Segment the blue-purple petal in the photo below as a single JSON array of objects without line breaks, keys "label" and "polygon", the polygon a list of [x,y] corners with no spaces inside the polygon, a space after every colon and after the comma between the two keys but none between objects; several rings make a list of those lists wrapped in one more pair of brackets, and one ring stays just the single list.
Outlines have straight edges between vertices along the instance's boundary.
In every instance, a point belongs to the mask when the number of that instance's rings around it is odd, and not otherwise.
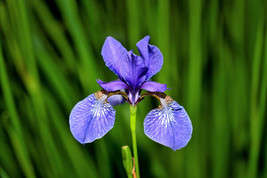
[{"label": "blue-purple petal", "polygon": [[161,70],[163,63],[163,56],[161,52],[158,47],[154,46],[149,44],[150,37],[148,36],[146,36],[137,43],[136,45],[141,56],[144,60],[145,65],[148,69],[147,76],[147,80],[151,78],[154,75]]},{"label": "blue-purple petal", "polygon": [[144,89],[151,92],[163,92],[167,90],[167,86],[168,85],[159,83],[152,81],[148,81],[146,82],[141,85],[140,89]]},{"label": "blue-purple petal", "polygon": [[110,68],[116,75],[118,75],[119,79],[127,84],[134,90],[138,88],[147,78],[147,75],[148,67],[146,67],[144,61],[141,57],[136,55],[131,51],[127,52],[127,50],[123,47],[121,43],[111,37],[107,37],[102,48],[102,52],[101,53],[104,59],[106,66]]},{"label": "blue-purple petal", "polygon": [[110,96],[107,100],[108,100],[108,104],[109,103],[113,106],[119,105],[124,103],[125,101],[125,100],[122,95],[114,95]]},{"label": "blue-purple petal", "polygon": [[101,87],[105,90],[108,91],[115,91],[123,89],[129,89],[128,85],[125,83],[119,80],[111,81],[112,82],[107,82],[107,83],[100,80],[97,80],[97,82],[100,86]]},{"label": "blue-purple petal", "polygon": [[146,67],[145,66],[143,60],[140,56],[135,55],[132,51],[129,51],[128,54],[128,59],[126,63],[122,64],[123,69],[121,72],[121,74],[123,78],[129,86],[131,86],[132,89],[136,89],[146,80],[146,76],[148,68]]},{"label": "blue-purple petal", "polygon": [[74,138],[82,144],[93,142],[95,140],[103,137],[109,130],[113,128],[115,121],[115,111],[110,104],[106,102],[107,96],[100,91],[90,95],[86,98],[75,105],[71,112],[69,120],[71,133],[73,134]]},{"label": "blue-purple petal", "polygon": [[109,36],[110,37],[107,37],[103,45],[101,53],[105,62],[106,66],[117,75],[120,77],[121,77],[121,64],[126,62],[128,57],[127,55],[127,51],[122,45],[122,44],[113,38]]},{"label": "blue-purple petal", "polygon": [[191,122],[189,117],[183,107],[179,105],[176,101],[172,101],[172,102],[168,104],[162,99],[162,107],[157,108],[150,111],[146,117],[144,121],[144,130],[146,135],[151,139],[161,144],[171,148],[175,151],[176,150],[185,147],[191,138],[192,130],[193,130]]}]

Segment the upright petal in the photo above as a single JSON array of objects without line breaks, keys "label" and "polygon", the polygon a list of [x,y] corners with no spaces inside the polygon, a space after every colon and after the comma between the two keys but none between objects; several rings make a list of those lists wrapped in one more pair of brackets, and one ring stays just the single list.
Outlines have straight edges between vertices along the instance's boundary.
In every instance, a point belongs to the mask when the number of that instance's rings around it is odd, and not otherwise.
[{"label": "upright petal", "polygon": [[70,128],[71,131],[76,140],[83,144],[92,142],[97,139],[102,138],[109,130],[113,128],[115,121],[115,111],[110,104],[106,102],[107,97],[108,96],[101,91],[99,91],[90,95],[82,101],[78,102],[72,110],[69,118]]},{"label": "upright petal", "polygon": [[117,75],[120,77],[121,71],[121,64],[128,60],[127,59],[127,50],[122,46],[120,42],[109,36],[110,37],[107,37],[103,45],[101,53],[105,62],[106,66],[111,70]]},{"label": "upright petal", "polygon": [[147,76],[147,80],[151,78],[154,75],[161,70],[163,63],[163,56],[161,52],[158,47],[154,46],[149,44],[150,37],[148,36],[146,36],[137,43],[136,45],[141,56],[144,60],[144,62],[146,66],[148,69]]},{"label": "upright petal", "polygon": [[162,104],[159,108],[151,110],[146,117],[144,123],[144,130],[146,135],[154,141],[169,147],[173,149],[174,151],[181,148],[185,147],[191,138],[192,130],[193,130],[191,122],[189,117],[183,107],[181,106],[175,101],[171,99],[167,95],[167,99],[160,99]]},{"label": "upright petal", "polygon": [[129,51],[128,54],[128,58],[127,63],[122,64],[123,68],[121,74],[123,78],[126,82],[133,90],[138,88],[146,79],[146,76],[148,69],[149,68],[145,67],[143,60],[140,56],[135,55],[132,51]]}]

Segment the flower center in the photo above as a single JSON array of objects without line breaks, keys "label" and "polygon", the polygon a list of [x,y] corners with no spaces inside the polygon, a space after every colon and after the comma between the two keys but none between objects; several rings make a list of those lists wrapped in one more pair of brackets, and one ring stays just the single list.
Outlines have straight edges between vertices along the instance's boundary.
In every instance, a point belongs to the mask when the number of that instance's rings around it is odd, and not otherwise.
[{"label": "flower center", "polygon": [[135,92],[131,92],[131,90],[128,95],[128,97],[131,103],[129,104],[136,105],[138,100],[140,96],[139,91]]}]

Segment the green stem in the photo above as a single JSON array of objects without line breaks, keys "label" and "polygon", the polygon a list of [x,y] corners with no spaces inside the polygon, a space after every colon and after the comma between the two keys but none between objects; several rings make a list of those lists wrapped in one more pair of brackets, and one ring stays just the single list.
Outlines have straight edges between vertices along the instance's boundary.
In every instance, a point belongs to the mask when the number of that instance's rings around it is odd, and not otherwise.
[{"label": "green stem", "polygon": [[139,171],[138,154],[137,149],[136,132],[136,115],[137,107],[135,106],[130,105],[130,124],[132,136],[133,152],[134,156],[135,166],[136,177],[139,178],[140,178]]}]

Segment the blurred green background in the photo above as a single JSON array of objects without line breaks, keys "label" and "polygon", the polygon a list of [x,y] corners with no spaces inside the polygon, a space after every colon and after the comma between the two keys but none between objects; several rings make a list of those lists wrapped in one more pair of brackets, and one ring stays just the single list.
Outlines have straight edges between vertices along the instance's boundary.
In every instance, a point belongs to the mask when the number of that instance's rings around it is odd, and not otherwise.
[{"label": "blurred green background", "polygon": [[231,177],[242,178],[267,177],[267,123],[266,119],[267,79],[267,0],[152,0],[136,1],[94,0],[57,0],[53,1],[31,0],[0,0],[0,177],[89,177],[93,178],[126,177],[121,158],[121,145],[131,145],[129,118],[129,107],[127,103],[116,107],[116,120],[114,128],[101,139],[90,144],[82,145],[77,142],[70,133],[68,121],[69,113],[75,104],[90,94],[101,89],[96,82],[96,78],[107,82],[117,78],[105,65],[101,55],[101,49],[106,36],[112,36],[121,42],[128,50],[133,49],[138,55],[135,44],[146,35],[151,35],[151,44],[158,46],[164,55],[164,64],[162,69],[152,80],[166,84],[171,89],[165,92],[186,108],[194,127],[192,139],[185,148],[175,151],[154,142],[144,135],[143,121],[147,113],[160,103],[150,97],[138,104],[137,136],[141,177],[152,178],[188,178],[211,177],[220,178]]}]

